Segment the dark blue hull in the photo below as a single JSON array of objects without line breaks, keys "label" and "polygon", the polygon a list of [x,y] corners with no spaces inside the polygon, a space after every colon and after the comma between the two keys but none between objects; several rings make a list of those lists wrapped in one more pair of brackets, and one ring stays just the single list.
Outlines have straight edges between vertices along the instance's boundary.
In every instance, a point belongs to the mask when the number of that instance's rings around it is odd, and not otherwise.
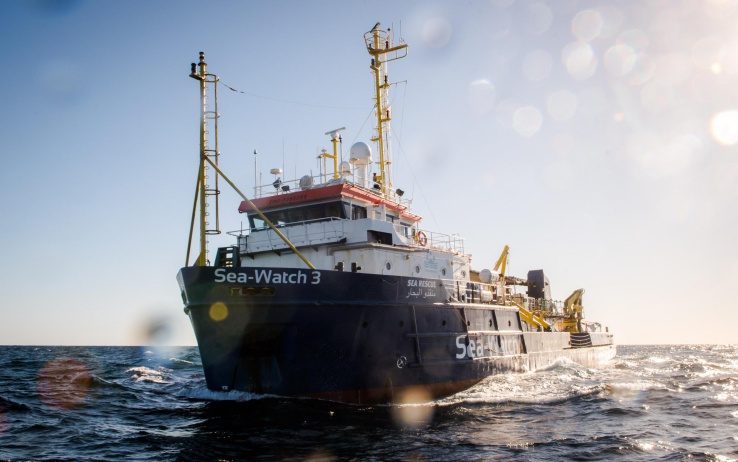
[{"label": "dark blue hull", "polygon": [[572,348],[569,333],[525,333],[517,310],[496,305],[451,302],[450,299],[475,301],[473,288],[446,287],[438,280],[344,272],[265,268],[241,268],[183,267],[178,276],[184,299],[198,342],[208,388],[219,391],[236,390],[290,396],[305,396],[355,403],[373,403],[431,399],[456,393],[493,374],[544,366],[564,355],[589,366],[615,355],[611,335],[592,335],[588,346]]}]

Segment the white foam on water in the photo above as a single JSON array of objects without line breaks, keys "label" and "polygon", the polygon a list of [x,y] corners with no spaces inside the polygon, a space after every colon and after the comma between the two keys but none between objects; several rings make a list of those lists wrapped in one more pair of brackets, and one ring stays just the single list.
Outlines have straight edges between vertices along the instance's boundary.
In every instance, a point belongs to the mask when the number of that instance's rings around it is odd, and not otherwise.
[{"label": "white foam on water", "polygon": [[131,378],[138,382],[147,382],[161,384],[169,384],[172,382],[165,379],[165,375],[169,375],[166,369],[160,367],[158,370],[149,368],[144,366],[138,366],[126,370],[126,372],[133,373]]},{"label": "white foam on water", "polygon": [[562,358],[550,366],[533,372],[502,374],[489,377],[470,389],[435,402],[441,406],[453,405],[461,403],[478,404],[482,403],[491,404],[510,403],[533,404],[549,404],[561,402],[583,396],[591,395],[603,391],[603,386],[598,382],[590,379],[591,371],[567,359]]},{"label": "white foam on water", "polygon": [[280,398],[276,395],[251,393],[243,391],[215,391],[205,388],[195,388],[182,391],[176,394],[181,397],[201,400],[214,401],[251,401],[272,398]]}]

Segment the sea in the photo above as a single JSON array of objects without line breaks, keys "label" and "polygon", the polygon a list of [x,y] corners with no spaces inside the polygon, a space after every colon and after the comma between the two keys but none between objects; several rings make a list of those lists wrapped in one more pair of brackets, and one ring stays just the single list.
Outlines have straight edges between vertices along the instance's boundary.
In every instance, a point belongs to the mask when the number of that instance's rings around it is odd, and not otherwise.
[{"label": "sea", "polygon": [[197,347],[50,347],[0,346],[0,460],[111,461],[475,461],[498,460],[548,461],[556,460],[693,461],[734,461],[738,459],[738,346],[695,345],[619,346],[615,360],[599,368],[587,368],[562,360],[543,370],[493,376],[465,392],[427,404],[395,406],[354,406],[324,401],[206,390]]}]

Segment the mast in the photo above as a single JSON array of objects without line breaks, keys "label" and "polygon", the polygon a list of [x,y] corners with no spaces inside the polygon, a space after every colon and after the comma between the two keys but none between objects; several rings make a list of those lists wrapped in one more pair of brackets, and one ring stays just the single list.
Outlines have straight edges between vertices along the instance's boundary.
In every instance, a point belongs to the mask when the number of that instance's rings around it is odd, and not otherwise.
[{"label": "mast", "polygon": [[376,131],[376,137],[371,139],[377,143],[379,154],[379,174],[375,175],[374,182],[379,185],[382,194],[386,199],[392,187],[390,175],[389,146],[389,124],[391,120],[391,113],[389,103],[389,89],[390,85],[387,70],[387,62],[403,58],[407,55],[407,44],[401,43],[395,47],[392,43],[392,35],[390,29],[384,30],[380,29],[380,23],[376,23],[370,31],[364,34],[364,37],[368,52],[372,56],[370,68],[374,72],[375,94],[375,108],[377,122]]},{"label": "mast", "polygon": [[[220,234],[219,219],[219,197],[220,193],[217,170],[210,185],[208,176],[209,170],[207,159],[217,167],[220,153],[218,147],[218,122],[219,116],[217,104],[217,84],[219,80],[216,75],[207,73],[207,66],[204,53],[199,52],[199,63],[192,63],[190,77],[198,81],[200,90],[200,157],[198,175],[197,197],[199,197],[199,232],[200,250],[196,262],[196,266],[204,266],[208,265],[207,252],[207,235],[213,235]],[[213,102],[209,107],[207,94],[208,86],[212,87],[213,95]],[[209,221],[210,209],[214,211],[214,223]],[[212,131],[213,138],[213,146],[211,149],[209,137]]]},{"label": "mast", "polygon": [[337,179],[340,177],[339,172],[339,161],[338,144],[341,137],[340,132],[346,130],[346,127],[342,127],[327,132],[324,134],[330,136],[331,141],[333,149],[333,154],[328,154],[325,150],[322,154],[324,162],[324,171],[325,169],[325,158],[331,158],[333,161],[333,179]]}]

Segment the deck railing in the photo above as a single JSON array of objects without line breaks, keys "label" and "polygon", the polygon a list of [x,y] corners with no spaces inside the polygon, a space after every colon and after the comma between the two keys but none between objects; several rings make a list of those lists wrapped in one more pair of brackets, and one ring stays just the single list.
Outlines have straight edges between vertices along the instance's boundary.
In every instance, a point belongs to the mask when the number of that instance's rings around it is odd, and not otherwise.
[{"label": "deck railing", "polygon": [[[330,217],[283,224],[275,224],[294,245],[311,245],[337,241],[345,236],[344,224],[346,220],[336,217]],[[258,233],[258,234],[252,232],[270,229],[267,227],[253,229],[247,236],[238,230],[227,233],[238,237],[239,250],[246,253],[249,247],[253,250],[268,250],[286,247],[285,243],[274,232]]]}]

